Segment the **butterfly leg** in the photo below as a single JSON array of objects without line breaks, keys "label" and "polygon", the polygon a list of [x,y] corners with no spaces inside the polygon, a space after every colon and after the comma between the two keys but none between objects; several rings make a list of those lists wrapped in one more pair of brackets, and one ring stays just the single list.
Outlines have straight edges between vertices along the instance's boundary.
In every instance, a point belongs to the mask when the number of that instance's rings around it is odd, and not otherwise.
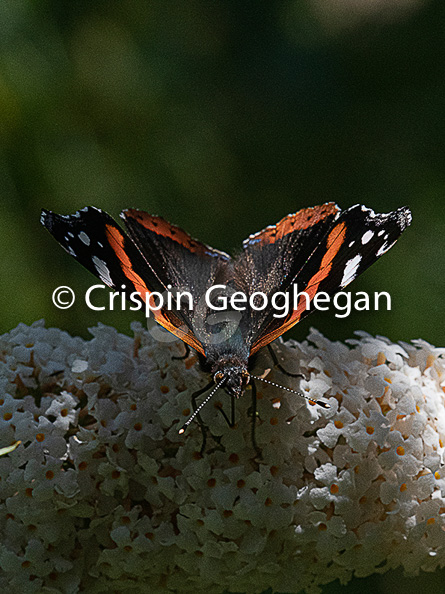
[{"label": "butterfly leg", "polygon": [[218,402],[217,408],[218,410],[224,418],[227,424],[230,428],[233,428],[235,424],[235,397],[231,395],[231,408],[230,419],[229,417],[220,404]]},{"label": "butterfly leg", "polygon": [[[258,457],[262,459],[261,451],[256,442],[255,432],[257,412],[257,394],[255,382],[251,380],[252,403],[248,413],[252,415],[251,436],[252,444],[255,451]],[[223,407],[218,407],[219,412],[221,413],[229,427],[232,428],[235,426],[235,416],[236,398],[233,396],[231,396],[231,408],[230,419],[227,413],[221,408]]]},{"label": "butterfly leg", "polygon": [[172,360],[184,360],[188,358],[190,354],[190,348],[188,344],[184,343],[185,349],[185,354],[180,356],[172,356]]},{"label": "butterfly leg", "polygon": [[274,364],[281,372],[290,377],[299,377],[305,379],[305,377],[303,374],[299,373],[294,374],[289,372],[283,368],[281,364],[279,362],[276,354],[270,344],[268,344],[267,347],[268,349]]},{"label": "butterfly leg", "polygon": [[[214,385],[213,379],[210,383],[203,388],[193,393],[191,396],[192,406],[195,413],[198,407],[197,399],[200,395],[207,391]],[[198,412],[196,418],[200,426],[203,440],[201,446],[200,453],[203,454],[206,445],[207,437],[207,430],[202,418]]]}]

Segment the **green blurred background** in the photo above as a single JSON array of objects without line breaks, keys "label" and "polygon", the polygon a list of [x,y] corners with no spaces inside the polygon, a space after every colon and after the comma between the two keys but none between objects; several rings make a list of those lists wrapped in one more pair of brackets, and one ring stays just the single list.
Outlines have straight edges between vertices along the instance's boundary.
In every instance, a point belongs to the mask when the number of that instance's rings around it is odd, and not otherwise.
[{"label": "green blurred background", "polygon": [[[105,209],[116,218],[122,208],[137,207],[176,223],[199,239],[225,251],[238,248],[246,236],[300,208],[333,200],[344,208],[360,202],[382,213],[406,204],[413,210],[413,224],[393,249],[349,288],[353,291],[388,291],[392,296],[392,312],[356,313],[341,321],[331,313],[316,313],[287,335],[304,339],[311,323],[332,339],[348,339],[356,328],[402,340],[421,337],[440,346],[444,344],[441,318],[445,271],[445,3],[441,0],[329,0],[259,1],[29,0],[0,0],[0,162],[1,332],[43,317],[51,324],[86,337],[88,327],[101,321],[127,332],[135,313],[88,311],[81,298],[94,278],[60,248],[38,222],[41,206],[65,214],[89,204]],[[377,592],[442,591],[444,573],[408,580],[396,574],[352,582],[349,592],[368,587]],[[71,310],[59,311],[51,304],[51,293],[59,284],[73,286],[79,298]]]}]

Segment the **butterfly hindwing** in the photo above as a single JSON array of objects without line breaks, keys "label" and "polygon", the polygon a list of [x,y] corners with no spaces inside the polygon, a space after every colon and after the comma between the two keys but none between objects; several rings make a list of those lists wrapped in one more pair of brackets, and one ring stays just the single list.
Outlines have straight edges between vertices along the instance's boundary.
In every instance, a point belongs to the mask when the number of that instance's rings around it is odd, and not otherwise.
[{"label": "butterfly hindwing", "polygon": [[192,309],[187,300],[180,300],[178,304],[181,316],[202,344],[207,357],[216,342],[215,333],[221,330],[211,323],[214,312],[207,305],[205,295],[210,288],[216,285],[228,283],[233,276],[233,268],[230,256],[195,239],[178,227],[169,223],[160,217],[139,210],[131,209],[123,211],[121,215],[127,227],[130,236],[148,262],[156,262],[158,271],[163,281],[170,284],[175,291],[188,292],[193,298]]},{"label": "butterfly hindwing", "polygon": [[[274,294],[278,291],[284,292],[288,289],[300,270],[318,248],[340,213],[339,207],[334,203],[327,203],[320,206],[306,208],[285,217],[278,223],[248,237],[243,244],[243,251],[234,263],[240,290],[249,295],[259,292],[265,295],[269,305]],[[268,307],[262,310],[247,309],[243,317],[244,332],[250,345],[257,340],[258,336],[263,334],[262,329],[271,323],[278,328],[284,319],[273,318],[273,314],[278,312],[272,308]],[[254,297],[259,308],[261,305],[261,297]]]},{"label": "butterfly hindwing", "polygon": [[195,299],[199,299],[204,294],[206,286],[215,282],[230,260],[230,255],[214,249],[194,239],[187,233],[178,227],[169,223],[160,217],[138,210],[130,209],[122,212],[121,216],[124,221],[131,238],[145,258],[147,262],[156,262],[157,270],[165,285],[169,284],[189,290]]}]

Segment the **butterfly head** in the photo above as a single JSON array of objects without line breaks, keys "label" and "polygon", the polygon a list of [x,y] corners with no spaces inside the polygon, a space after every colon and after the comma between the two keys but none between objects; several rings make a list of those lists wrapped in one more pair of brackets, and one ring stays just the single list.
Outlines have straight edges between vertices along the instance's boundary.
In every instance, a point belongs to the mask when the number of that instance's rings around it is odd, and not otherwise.
[{"label": "butterfly head", "polygon": [[238,366],[225,367],[216,371],[213,376],[215,384],[219,384],[223,381],[222,385],[230,395],[239,398],[250,380],[250,375],[247,369],[244,365],[236,365]]}]

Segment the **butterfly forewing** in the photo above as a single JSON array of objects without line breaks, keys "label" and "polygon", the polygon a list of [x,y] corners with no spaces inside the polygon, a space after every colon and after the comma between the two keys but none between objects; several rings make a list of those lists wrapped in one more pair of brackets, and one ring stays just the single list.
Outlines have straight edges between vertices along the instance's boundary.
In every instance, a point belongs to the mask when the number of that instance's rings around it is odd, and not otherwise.
[{"label": "butterfly forewing", "polygon": [[[389,214],[377,214],[359,204],[343,212],[337,217],[330,221],[322,239],[318,241],[319,233],[318,224],[313,229],[317,235],[316,246],[305,260],[288,266],[297,273],[287,275],[283,283],[275,285],[275,291],[290,291],[296,285],[299,293],[303,292],[308,295],[308,308],[306,297],[301,296],[296,304],[292,302],[294,308],[284,319],[275,317],[270,309],[260,322],[252,326],[258,330],[252,341],[251,354],[255,352],[282,334],[314,310],[314,298],[319,292],[324,292],[331,296],[344,288],[392,247],[403,231],[411,223],[411,214],[408,208],[401,208]],[[281,254],[276,256],[278,264],[283,258],[294,259],[294,252],[288,252],[286,244],[282,243],[278,247]]]},{"label": "butterfly forewing", "polygon": [[[71,255],[109,287],[126,294],[137,293],[143,302],[150,298],[150,294],[154,292],[165,294],[169,280],[156,267],[156,261],[151,265],[132,240],[122,230],[108,214],[94,207],[87,207],[72,215],[58,215],[46,210],[42,211],[41,222],[62,246]],[[154,319],[162,326],[204,355],[204,350],[201,343],[194,335],[188,323],[179,311],[165,307],[152,311]]]},{"label": "butterfly forewing", "polygon": [[129,292],[134,291],[145,291],[149,285],[151,290],[162,290],[162,285],[147,264],[144,258],[132,241],[128,238],[108,214],[93,207],[87,207],[72,215],[59,215],[46,210],[42,211],[41,222],[67,252],[110,287],[118,290],[125,284]]}]

